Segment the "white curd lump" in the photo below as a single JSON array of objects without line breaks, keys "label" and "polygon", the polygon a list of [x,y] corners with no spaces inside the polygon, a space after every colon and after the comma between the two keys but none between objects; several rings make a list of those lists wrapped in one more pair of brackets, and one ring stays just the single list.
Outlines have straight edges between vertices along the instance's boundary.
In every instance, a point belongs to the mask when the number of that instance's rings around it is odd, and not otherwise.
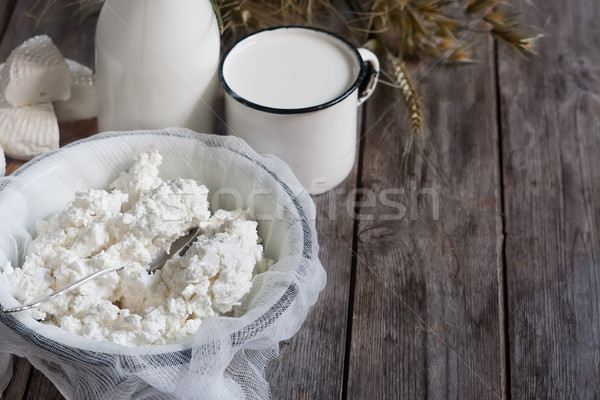
[{"label": "white curd lump", "polygon": [[[128,346],[169,344],[182,341],[197,331],[203,319],[230,311],[250,289],[254,271],[266,269],[270,262],[264,258],[256,223],[246,210],[218,211],[210,215],[207,188],[190,179],[163,180],[158,176],[162,156],[156,152],[139,154],[133,167],[115,180],[108,191],[92,189],[78,193],[64,209],[48,221],[39,221],[37,237],[31,242],[22,268],[5,265],[1,274],[13,287],[13,295],[22,302],[33,301],[96,271],[119,264],[125,265],[124,269],[101,276],[73,291],[30,311],[34,318],[59,327],[69,332],[100,341],[106,340]],[[168,250],[171,243],[195,227],[201,227],[201,234],[183,257],[175,256],[161,269],[150,275],[145,267],[161,249]]]}]

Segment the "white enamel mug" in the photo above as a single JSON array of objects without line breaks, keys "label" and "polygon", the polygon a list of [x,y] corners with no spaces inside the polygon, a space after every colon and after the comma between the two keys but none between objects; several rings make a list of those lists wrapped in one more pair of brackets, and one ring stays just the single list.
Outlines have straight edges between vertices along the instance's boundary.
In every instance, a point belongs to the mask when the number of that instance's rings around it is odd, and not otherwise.
[{"label": "white enamel mug", "polygon": [[343,39],[326,31],[302,27],[278,27],[257,32],[237,42],[223,57],[219,70],[221,82],[225,90],[225,116],[227,133],[241,137],[259,153],[276,155],[287,163],[310,194],[317,194],[325,192],[342,182],[354,167],[357,141],[357,120],[358,108],[372,93],[377,83],[379,72],[379,62],[375,54],[366,49],[358,49]]}]

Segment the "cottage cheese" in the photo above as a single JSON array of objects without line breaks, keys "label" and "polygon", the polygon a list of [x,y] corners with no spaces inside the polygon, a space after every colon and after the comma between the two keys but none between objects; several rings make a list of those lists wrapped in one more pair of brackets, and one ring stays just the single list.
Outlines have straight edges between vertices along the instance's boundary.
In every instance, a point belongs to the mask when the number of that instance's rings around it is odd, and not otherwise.
[{"label": "cottage cheese", "polygon": [[[129,346],[180,342],[197,331],[203,319],[230,311],[251,288],[251,280],[256,267],[260,270],[268,267],[257,232],[257,224],[246,211],[218,211],[211,215],[207,199],[208,189],[193,180],[177,179],[164,181],[158,176],[162,157],[156,152],[139,155],[135,164],[128,172],[123,172],[110,186],[111,191],[91,189],[80,193],[59,213],[48,221],[38,222],[38,235],[31,243],[22,269],[7,264],[1,273],[13,288],[13,295],[22,302],[33,301],[96,271],[119,264],[126,265],[122,270],[104,275],[71,292],[30,311],[34,318],[59,327],[69,332],[101,341],[106,340]],[[160,270],[150,275],[144,268],[161,249],[168,250],[171,243],[195,227],[201,227],[201,234],[183,257],[175,256]]]}]

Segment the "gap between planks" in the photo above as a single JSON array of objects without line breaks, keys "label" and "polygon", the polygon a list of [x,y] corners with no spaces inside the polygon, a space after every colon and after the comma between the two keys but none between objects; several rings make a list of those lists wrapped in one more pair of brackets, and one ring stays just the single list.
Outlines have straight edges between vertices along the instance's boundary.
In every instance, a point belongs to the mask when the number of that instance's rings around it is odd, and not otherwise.
[{"label": "gap between planks", "polygon": [[511,380],[510,369],[510,348],[508,344],[509,339],[508,300],[507,274],[506,251],[506,220],[504,190],[505,181],[503,161],[502,132],[503,134],[502,117],[502,108],[500,92],[499,63],[498,43],[494,41],[494,73],[496,102],[497,134],[498,141],[497,145],[498,149],[498,163],[500,214],[501,225],[502,227],[499,248],[499,252],[501,268],[498,281],[499,287],[499,321],[502,331],[500,338],[501,354],[504,358],[502,364],[502,399],[511,400],[512,396],[511,388],[510,384]]}]

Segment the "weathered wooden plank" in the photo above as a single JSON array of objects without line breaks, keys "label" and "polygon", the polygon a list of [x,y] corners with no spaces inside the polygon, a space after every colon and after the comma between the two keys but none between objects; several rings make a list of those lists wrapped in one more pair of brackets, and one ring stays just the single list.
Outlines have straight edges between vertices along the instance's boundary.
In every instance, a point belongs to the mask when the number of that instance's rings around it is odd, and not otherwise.
[{"label": "weathered wooden plank", "polygon": [[10,400],[15,399],[23,399],[27,389],[27,382],[28,384],[31,368],[31,364],[26,359],[18,357],[14,357],[13,374],[10,384],[2,395],[2,398]]},{"label": "weathered wooden plank", "polygon": [[41,399],[48,400],[63,400],[64,398],[60,392],[56,388],[48,379],[47,377],[38,370],[34,369],[31,378],[26,398],[29,400],[37,400]]},{"label": "weathered wooden plank", "polygon": [[499,53],[499,75],[501,91],[502,138],[506,215],[506,257],[508,290],[511,387],[514,398],[525,399],[553,398],[585,399],[598,398],[600,391],[600,202],[600,90],[600,49],[597,45],[600,35],[600,4],[594,0],[581,0],[575,3],[565,0],[534,0],[529,7],[523,6],[523,21],[539,27],[549,35],[539,41],[538,55],[529,62],[501,49]]},{"label": "weathered wooden plank", "polygon": [[358,186],[363,188],[359,201],[357,259],[348,386],[348,399],[401,399],[449,398],[456,399],[505,398],[502,304],[502,224],[500,213],[498,137],[493,45],[487,38],[480,37],[477,48],[481,62],[470,66],[452,67],[438,66],[429,72],[422,68],[413,73],[419,77],[429,129],[439,151],[438,162],[449,177],[447,182],[438,178],[418,158],[411,178],[402,174],[401,161],[408,120],[399,91],[380,86],[374,99],[370,100],[367,124],[370,128],[365,137],[364,164]]},{"label": "weathered wooden plank", "polygon": [[5,0],[3,5],[0,9],[0,39],[1,39],[11,17],[13,13],[14,8],[16,4],[16,0]]},{"label": "weathered wooden plank", "polygon": [[327,273],[327,285],[298,334],[280,346],[280,356],[267,367],[267,378],[271,387],[273,399],[339,399],[341,395],[343,378],[349,291],[352,257],[352,242],[353,224],[352,215],[348,211],[348,200],[352,211],[354,197],[352,193],[356,183],[356,165],[354,172],[339,186],[327,193],[314,198],[317,210],[316,224],[320,248],[319,257]]}]

